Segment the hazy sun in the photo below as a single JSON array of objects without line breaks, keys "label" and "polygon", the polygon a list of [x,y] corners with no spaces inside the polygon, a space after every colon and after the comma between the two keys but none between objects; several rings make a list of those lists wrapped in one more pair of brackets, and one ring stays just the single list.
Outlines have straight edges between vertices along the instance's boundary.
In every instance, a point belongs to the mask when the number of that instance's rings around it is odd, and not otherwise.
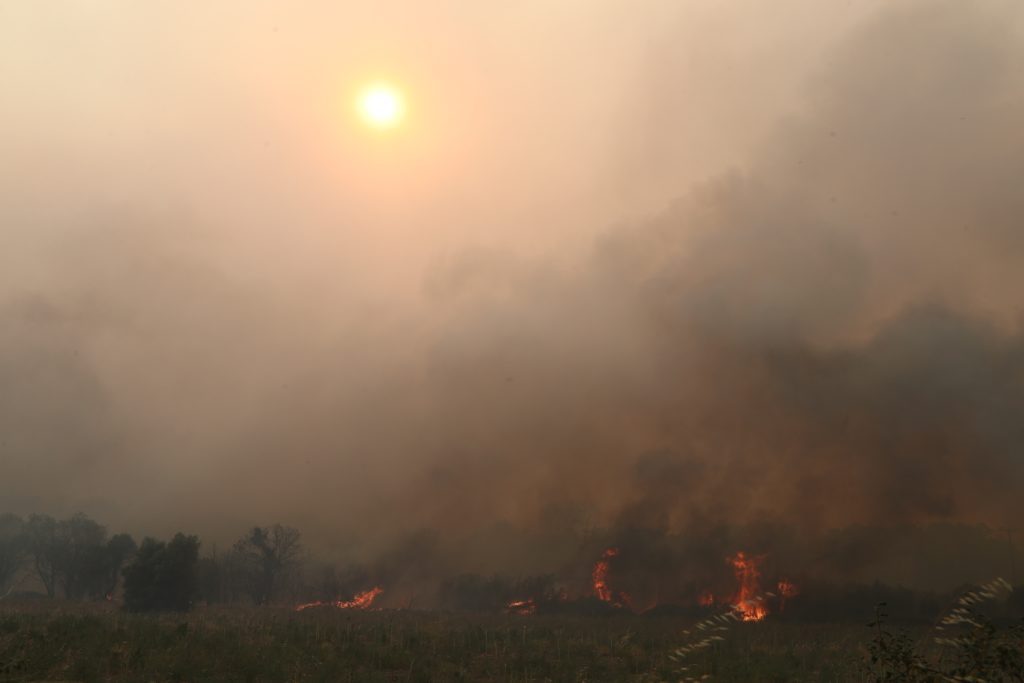
[{"label": "hazy sun", "polygon": [[404,102],[401,94],[395,87],[385,84],[375,84],[365,89],[360,95],[358,101],[358,109],[363,119],[372,126],[380,128],[388,128],[393,127],[401,121],[404,113]]}]

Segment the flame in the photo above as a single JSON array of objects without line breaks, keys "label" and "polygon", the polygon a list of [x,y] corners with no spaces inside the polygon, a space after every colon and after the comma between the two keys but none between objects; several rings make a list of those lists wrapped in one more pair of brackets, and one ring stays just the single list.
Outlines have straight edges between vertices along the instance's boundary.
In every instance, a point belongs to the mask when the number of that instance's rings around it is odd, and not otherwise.
[{"label": "flame", "polygon": [[698,604],[704,607],[709,607],[713,605],[715,601],[714,594],[710,591],[704,591],[697,597]]},{"label": "flame", "polygon": [[620,550],[616,547],[610,547],[604,551],[601,558],[595,563],[592,575],[592,581],[594,593],[601,601],[609,603],[616,607],[631,606],[631,596],[623,591],[616,591],[611,588],[609,579],[610,569],[610,560],[619,555]]},{"label": "flame", "polygon": [[533,598],[529,598],[525,600],[512,601],[505,607],[509,613],[525,616],[535,614],[537,607],[536,603]]},{"label": "flame", "polygon": [[786,598],[793,597],[799,594],[799,590],[796,584],[784,579],[778,582],[777,588],[779,595]]},{"label": "flame", "polygon": [[611,547],[604,551],[601,558],[595,564],[592,574],[592,580],[594,593],[601,601],[608,602],[612,601],[613,594],[608,582],[610,568],[609,564],[609,560],[619,554],[619,548]]},{"label": "flame", "polygon": [[369,609],[373,602],[383,591],[383,587],[377,586],[373,588],[362,592],[358,594],[350,601],[319,601],[303,604],[296,607],[294,611],[301,611],[309,608],[323,606],[331,606],[341,609]]},{"label": "flame", "polygon": [[759,621],[765,618],[767,612],[760,588],[760,574],[759,565],[764,557],[755,558],[746,556],[742,551],[727,559],[733,566],[738,585],[738,590],[732,601],[736,609],[740,613],[743,621]]},{"label": "flame", "polygon": [[799,587],[794,583],[785,579],[780,579],[777,585],[777,590],[779,598],[779,613],[783,612],[784,610],[786,600],[799,594]]}]

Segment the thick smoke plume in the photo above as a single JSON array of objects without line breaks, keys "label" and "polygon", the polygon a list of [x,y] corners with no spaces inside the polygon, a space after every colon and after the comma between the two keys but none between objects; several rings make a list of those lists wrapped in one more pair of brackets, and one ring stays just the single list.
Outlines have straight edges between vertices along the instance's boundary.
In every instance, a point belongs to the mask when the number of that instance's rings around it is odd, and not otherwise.
[{"label": "thick smoke plume", "polygon": [[[254,521],[279,520],[298,526],[323,553],[369,563],[395,582],[468,571],[521,573],[547,571],[585,574],[605,541],[622,547],[620,570],[651,603],[664,588],[648,569],[668,566],[698,581],[728,574],[722,558],[744,546],[805,573],[878,572],[879,558],[902,547],[898,529],[924,524],[1007,526],[1024,513],[1024,339],[1020,325],[1024,272],[1024,14],[1014,2],[939,2],[887,6],[842,37],[814,68],[799,106],[732,170],[688,189],[655,217],[603,230],[585,249],[539,257],[488,247],[457,249],[428,269],[414,303],[377,302],[343,266],[337,276],[354,284],[345,294],[324,290],[321,276],[278,278],[276,268],[293,274],[305,253],[245,253],[189,212],[114,209],[88,216],[3,211],[7,237],[0,316],[2,506],[18,512],[80,510],[155,532],[184,528],[224,542]],[[956,581],[973,571],[957,564],[935,582]]]}]

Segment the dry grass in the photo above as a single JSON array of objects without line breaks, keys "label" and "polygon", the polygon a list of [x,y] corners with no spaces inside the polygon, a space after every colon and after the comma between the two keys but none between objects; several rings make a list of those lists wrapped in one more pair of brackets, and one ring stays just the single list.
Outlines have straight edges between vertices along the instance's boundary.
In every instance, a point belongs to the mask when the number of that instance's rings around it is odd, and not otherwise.
[{"label": "dry grass", "polygon": [[[481,616],[393,611],[355,613],[328,609],[296,612],[270,609],[204,609],[185,615],[136,616],[109,610],[106,606],[59,605],[0,606],[0,681],[76,680],[88,683],[102,681],[373,681],[589,682],[608,681],[640,683],[679,679],[673,659],[682,631],[705,632],[689,619],[624,616],[610,618]],[[692,678],[710,675],[717,681],[849,681],[856,674],[864,625],[805,625],[770,623],[734,623],[727,639],[711,641],[686,653]]]}]

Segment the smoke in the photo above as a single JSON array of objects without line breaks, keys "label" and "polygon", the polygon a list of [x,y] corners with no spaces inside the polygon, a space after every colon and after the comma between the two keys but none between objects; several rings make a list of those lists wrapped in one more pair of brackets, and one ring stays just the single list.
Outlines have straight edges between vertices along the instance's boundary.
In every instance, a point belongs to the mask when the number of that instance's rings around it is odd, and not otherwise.
[{"label": "smoke", "polygon": [[[433,257],[411,296],[404,288],[415,269],[393,235],[366,251],[356,230],[326,239],[317,232],[367,218],[306,209],[291,217],[285,204],[268,213],[247,205],[250,237],[274,222],[289,223],[290,239],[256,236],[251,246],[216,215],[113,209],[87,216],[29,211],[12,198],[5,223],[26,226],[10,236],[0,313],[0,431],[4,465],[0,498],[12,511],[85,511],[155,533],[184,528],[224,543],[256,521],[294,523],[324,553],[364,562],[395,583],[462,571],[586,571],[605,540],[622,545],[626,575],[655,567],[687,567],[687,577],[721,572],[722,558],[742,543],[761,547],[808,571],[879,572],[875,560],[900,544],[883,530],[930,523],[1004,525],[1024,513],[1019,492],[1024,486],[1024,340],[1020,328],[1024,200],[1023,12],[1013,2],[939,2],[886,5],[827,46],[795,105],[726,172],[696,184],[650,219],[619,225],[541,256],[469,238]],[[638,150],[676,150],[678,132],[669,120],[646,132]],[[628,148],[648,119],[647,99],[626,114],[616,145]],[[341,244],[358,254],[384,253],[380,273],[347,255],[328,265],[321,248]],[[670,176],[675,168],[660,156],[646,172]],[[642,599],[654,599],[664,586],[641,585]],[[683,50],[667,40],[657,55]],[[416,224],[414,212],[387,220]]]}]

